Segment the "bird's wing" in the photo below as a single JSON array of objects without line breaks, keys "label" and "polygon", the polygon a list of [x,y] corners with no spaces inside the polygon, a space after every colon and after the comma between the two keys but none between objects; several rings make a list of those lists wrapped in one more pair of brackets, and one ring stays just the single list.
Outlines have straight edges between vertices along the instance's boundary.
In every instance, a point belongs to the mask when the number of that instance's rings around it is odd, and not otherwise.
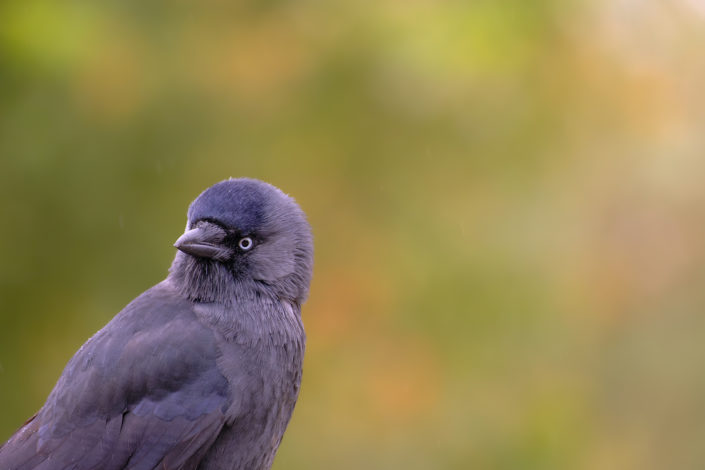
[{"label": "bird's wing", "polygon": [[137,298],[82,347],[70,361],[42,409],[0,448],[0,470],[45,470],[192,469],[217,437],[225,422],[225,412],[229,404],[228,383],[217,367],[218,352],[213,332],[198,322],[189,303],[180,299],[162,286],[157,286]]}]

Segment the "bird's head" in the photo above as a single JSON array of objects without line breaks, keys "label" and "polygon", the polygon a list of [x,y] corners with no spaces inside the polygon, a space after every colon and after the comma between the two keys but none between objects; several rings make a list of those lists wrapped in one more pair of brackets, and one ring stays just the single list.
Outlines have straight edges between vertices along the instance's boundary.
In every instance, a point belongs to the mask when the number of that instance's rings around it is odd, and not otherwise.
[{"label": "bird's head", "polygon": [[187,229],[174,245],[179,250],[171,269],[171,276],[177,278],[188,296],[196,300],[211,301],[227,301],[240,286],[249,285],[301,304],[305,300],[312,273],[313,253],[311,231],[303,213],[294,200],[275,187],[258,180],[241,178],[222,181],[207,189],[197,197],[189,207]]}]

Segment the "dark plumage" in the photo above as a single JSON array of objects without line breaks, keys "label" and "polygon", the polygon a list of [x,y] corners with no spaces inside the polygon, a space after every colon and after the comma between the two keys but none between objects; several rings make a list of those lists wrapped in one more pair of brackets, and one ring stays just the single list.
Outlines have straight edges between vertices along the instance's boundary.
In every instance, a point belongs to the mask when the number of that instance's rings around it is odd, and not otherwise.
[{"label": "dark plumage", "polygon": [[292,199],[273,186],[253,179],[229,179],[206,190],[189,206],[187,231],[175,242],[178,250],[167,278],[135,299],[81,347],[68,364],[43,407],[0,448],[0,470],[237,469],[269,469],[298,397],[305,340],[299,307],[306,300],[312,270],[313,244],[304,214]]}]

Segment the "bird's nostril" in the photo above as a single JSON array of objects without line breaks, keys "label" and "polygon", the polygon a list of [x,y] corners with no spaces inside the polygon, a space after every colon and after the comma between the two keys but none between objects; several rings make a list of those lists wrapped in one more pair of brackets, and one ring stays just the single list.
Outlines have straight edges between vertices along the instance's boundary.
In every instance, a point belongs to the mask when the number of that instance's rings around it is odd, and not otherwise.
[{"label": "bird's nostril", "polygon": [[187,254],[201,258],[213,259],[219,261],[227,261],[232,255],[232,251],[221,243],[227,235],[224,229],[217,225],[207,222],[198,222],[195,228],[186,231],[174,244],[175,247]]}]

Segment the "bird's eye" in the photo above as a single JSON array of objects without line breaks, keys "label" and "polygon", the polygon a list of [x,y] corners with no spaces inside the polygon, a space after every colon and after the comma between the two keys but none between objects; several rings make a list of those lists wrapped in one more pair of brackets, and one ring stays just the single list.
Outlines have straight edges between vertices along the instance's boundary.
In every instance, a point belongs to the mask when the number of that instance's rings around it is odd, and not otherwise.
[{"label": "bird's eye", "polygon": [[238,244],[239,248],[245,251],[250,250],[253,246],[254,245],[253,240],[249,237],[244,237],[239,240]]}]

